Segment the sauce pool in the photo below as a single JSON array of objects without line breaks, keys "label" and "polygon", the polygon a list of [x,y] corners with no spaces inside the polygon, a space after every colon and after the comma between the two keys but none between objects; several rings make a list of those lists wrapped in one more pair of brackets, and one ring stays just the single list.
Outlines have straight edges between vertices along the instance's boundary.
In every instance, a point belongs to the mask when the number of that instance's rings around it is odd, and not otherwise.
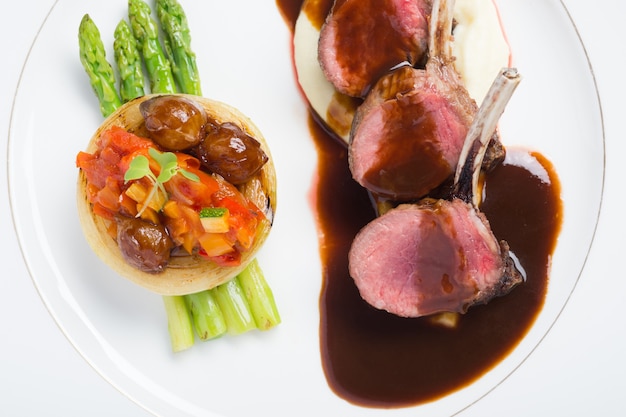
[{"label": "sauce pool", "polygon": [[[316,210],[319,220],[323,283],[320,298],[320,349],[324,371],[329,386],[339,397],[359,406],[389,408],[411,406],[435,400],[467,386],[496,365],[511,352],[529,330],[542,308],[547,290],[551,256],[560,230],[562,212],[559,181],[550,162],[541,155],[520,149],[507,148],[507,161],[486,176],[481,210],[485,213],[497,238],[506,240],[525,271],[527,279],[506,296],[494,299],[486,305],[471,307],[467,313],[461,316],[455,329],[433,324],[429,317],[413,319],[401,318],[374,308],[362,300],[348,270],[348,253],[355,234],[376,215],[368,192],[353,180],[347,164],[347,150],[345,144],[328,133],[311,111],[309,128],[318,153],[318,176]],[[293,28],[303,0],[277,0],[277,4],[287,23]]]}]

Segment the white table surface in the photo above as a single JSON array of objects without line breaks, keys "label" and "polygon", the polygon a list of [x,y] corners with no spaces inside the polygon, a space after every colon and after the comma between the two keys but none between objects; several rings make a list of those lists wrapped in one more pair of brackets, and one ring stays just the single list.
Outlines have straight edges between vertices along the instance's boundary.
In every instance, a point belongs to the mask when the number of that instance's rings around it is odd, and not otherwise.
[{"label": "white table surface", "polygon": [[[600,0],[592,3],[582,0],[564,0],[582,37],[593,66],[602,103],[606,137],[606,180],[601,216],[594,245],[576,290],[551,332],[515,373],[485,398],[460,415],[464,416],[626,416],[625,390],[626,386],[626,276],[622,264],[625,248],[626,222],[619,220],[624,211],[619,204],[624,194],[624,180],[619,171],[626,153],[626,137],[621,123],[626,115],[626,83],[622,80],[626,62],[626,46],[623,41],[623,24],[626,17],[626,2],[618,0]],[[62,334],[42,302],[23,262],[11,218],[6,177],[7,142],[13,96],[29,48],[54,0],[34,0],[5,3],[0,33],[0,45],[5,57],[0,68],[0,250],[0,359],[0,416],[146,416],[151,415],[114,388],[91,368]],[[594,312],[585,307],[590,304],[603,306]]]}]

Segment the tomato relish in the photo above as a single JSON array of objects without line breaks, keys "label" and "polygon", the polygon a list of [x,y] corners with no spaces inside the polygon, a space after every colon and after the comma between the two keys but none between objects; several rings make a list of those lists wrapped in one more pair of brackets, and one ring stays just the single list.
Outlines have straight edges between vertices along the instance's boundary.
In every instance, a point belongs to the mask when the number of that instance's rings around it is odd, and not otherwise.
[{"label": "tomato relish", "polygon": [[[116,216],[137,217],[165,227],[175,245],[190,254],[199,254],[223,266],[234,266],[240,263],[242,253],[250,249],[254,242],[259,224],[265,217],[262,211],[235,187],[220,176],[203,171],[199,160],[191,155],[179,152],[173,152],[176,158],[178,172],[161,184],[156,182],[162,166],[151,155],[150,148],[162,152],[157,145],[149,139],[138,136],[116,125],[103,132],[97,141],[95,153],[79,152],[75,163],[83,172],[87,181],[87,195],[94,214],[111,221],[109,231],[112,236],[116,237]],[[134,159],[140,155],[147,158],[150,174],[137,179],[125,180],[125,175]],[[205,226],[217,223],[204,221],[201,215],[211,208],[220,208],[219,228]]]}]

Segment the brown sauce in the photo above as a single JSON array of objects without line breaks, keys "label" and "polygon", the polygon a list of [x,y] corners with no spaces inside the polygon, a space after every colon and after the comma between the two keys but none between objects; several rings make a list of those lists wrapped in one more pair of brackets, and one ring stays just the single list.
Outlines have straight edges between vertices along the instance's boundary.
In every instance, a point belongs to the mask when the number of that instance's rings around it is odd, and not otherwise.
[{"label": "brown sauce", "polygon": [[[330,135],[312,115],[308,124],[319,156],[317,195],[315,207],[319,220],[323,286],[320,297],[320,348],[323,366],[329,387],[340,397],[359,406],[392,408],[419,404],[437,399],[468,385],[499,363],[522,339],[534,322],[543,305],[547,289],[550,260],[561,225],[562,212],[559,183],[551,163],[538,153],[531,154],[532,164],[503,164],[487,175],[485,181],[485,199],[480,208],[486,215],[496,236],[507,241],[526,272],[526,281],[506,296],[495,299],[485,305],[473,307],[461,317],[456,327],[452,329],[433,324],[429,318],[405,319],[374,309],[362,300],[348,272],[348,253],[353,237],[375,214],[370,196],[360,185],[353,181],[347,163],[347,150],[344,144]],[[276,0],[288,24],[294,25],[301,0]],[[509,148],[509,155],[523,155],[527,151]],[[545,176],[536,175],[539,169]]]}]

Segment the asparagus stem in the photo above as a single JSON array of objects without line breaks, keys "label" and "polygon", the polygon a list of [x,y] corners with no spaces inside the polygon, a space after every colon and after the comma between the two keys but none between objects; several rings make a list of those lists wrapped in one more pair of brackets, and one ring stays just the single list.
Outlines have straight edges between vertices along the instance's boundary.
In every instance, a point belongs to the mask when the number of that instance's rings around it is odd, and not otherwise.
[{"label": "asparagus stem", "polygon": [[175,84],[170,64],[165,55],[159,41],[157,24],[151,16],[151,10],[148,4],[141,0],[129,0],[128,3],[130,24],[145,63],[152,93],[162,93],[167,94],[176,92]]},{"label": "asparagus stem", "polygon": [[167,316],[168,326],[173,352],[178,352],[190,348],[194,343],[194,336],[191,317],[184,296],[162,296],[164,303]]},{"label": "asparagus stem", "polygon": [[216,287],[211,290],[224,316],[227,326],[229,334],[234,335],[240,334],[256,328],[255,322],[242,289],[238,281],[237,276],[227,282]]},{"label": "asparagus stem", "polygon": [[165,39],[164,45],[172,66],[173,75],[183,93],[202,96],[201,85],[196,62],[196,57],[191,48],[191,38],[186,15],[180,3],[176,0],[156,0],[156,7],[157,14]]},{"label": "asparagus stem", "polygon": [[112,67],[106,58],[106,53],[101,39],[99,30],[88,14],[84,14],[79,27],[79,53],[81,62],[89,77],[91,85],[99,101],[101,113],[105,117],[109,115],[118,107],[122,104],[116,88],[115,74]]},{"label": "asparagus stem", "polygon": [[224,334],[227,330],[227,325],[221,310],[216,300],[211,291],[201,291],[203,292],[185,295],[185,300],[189,308],[198,337],[204,341],[218,337]]},{"label": "asparagus stem", "polygon": [[266,281],[263,272],[260,267],[256,258],[238,275],[238,279],[250,308],[257,327],[259,330],[268,330],[279,324],[281,321],[271,288]]},{"label": "asparagus stem", "polygon": [[137,45],[136,40],[132,34],[130,26],[125,20],[121,20],[114,31],[114,49],[115,57],[121,79],[120,88],[121,101],[126,102],[144,95],[144,78],[141,57]]}]

